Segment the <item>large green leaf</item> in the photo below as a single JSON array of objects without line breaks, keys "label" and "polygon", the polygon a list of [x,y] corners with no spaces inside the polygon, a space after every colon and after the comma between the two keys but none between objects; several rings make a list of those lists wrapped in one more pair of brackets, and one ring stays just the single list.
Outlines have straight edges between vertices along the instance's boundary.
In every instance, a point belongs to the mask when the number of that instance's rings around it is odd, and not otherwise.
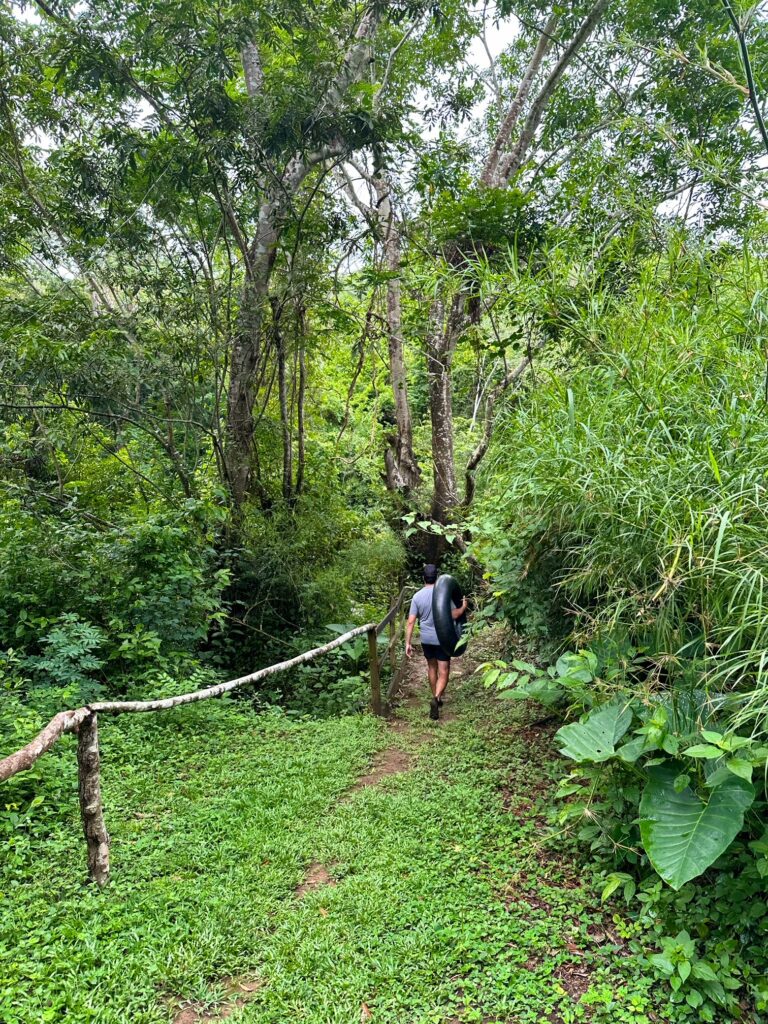
[{"label": "large green leaf", "polygon": [[562,754],[578,762],[590,761],[595,762],[602,762],[615,755],[615,744],[626,732],[632,722],[632,710],[622,701],[618,701],[593,711],[584,722],[574,723],[561,727],[555,735]]},{"label": "large green leaf", "polygon": [[741,829],[745,812],[754,799],[754,789],[751,783],[734,775],[716,788],[706,805],[688,786],[676,793],[673,782],[680,774],[679,769],[670,764],[652,769],[640,803],[640,828],[643,845],[657,873],[674,889],[678,889],[686,882],[702,873],[725,851]]}]

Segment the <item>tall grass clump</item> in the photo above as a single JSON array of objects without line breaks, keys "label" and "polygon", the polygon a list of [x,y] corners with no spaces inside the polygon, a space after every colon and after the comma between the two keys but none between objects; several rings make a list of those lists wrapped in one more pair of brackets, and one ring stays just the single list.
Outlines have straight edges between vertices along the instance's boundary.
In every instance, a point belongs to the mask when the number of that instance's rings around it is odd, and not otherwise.
[{"label": "tall grass clump", "polygon": [[516,614],[545,596],[549,612],[564,617],[577,641],[586,643],[606,635],[627,637],[646,652],[659,687],[684,675],[737,725],[759,732],[768,726],[768,291],[765,267],[753,249],[692,250],[681,243],[645,265],[632,285],[622,292],[597,286],[588,301],[569,311],[561,370],[540,371],[528,397],[506,414],[491,467],[497,481],[478,519],[478,550],[492,567],[500,596]]}]

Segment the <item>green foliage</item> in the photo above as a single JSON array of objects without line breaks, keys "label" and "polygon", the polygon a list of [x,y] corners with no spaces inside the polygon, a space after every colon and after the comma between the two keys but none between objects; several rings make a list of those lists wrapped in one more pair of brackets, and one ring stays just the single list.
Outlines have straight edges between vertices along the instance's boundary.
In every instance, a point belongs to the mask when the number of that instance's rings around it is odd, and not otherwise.
[{"label": "green foliage", "polygon": [[764,510],[765,286],[762,268],[752,256],[760,238],[740,252],[671,246],[618,295],[605,280],[592,286],[591,298],[565,302],[559,335],[572,366],[556,364],[509,416],[496,444],[494,475],[476,522],[473,552],[487,562],[496,604],[517,628],[534,607],[545,654],[566,632],[591,655],[581,680],[558,686],[558,669],[499,665],[495,683],[511,682],[511,692],[579,716],[556,735],[560,748],[574,765],[560,786],[560,826],[574,833],[607,868],[602,887],[606,897],[620,890],[639,931],[626,934],[636,950],[646,928],[656,944],[647,965],[668,984],[676,1020],[717,1020],[738,1010],[734,990],[747,984],[757,1006],[763,1006],[763,915],[750,909],[764,901],[766,869],[763,848],[767,748],[761,736],[765,726]]},{"label": "green foliage", "polygon": [[[504,799],[524,804],[537,792],[536,813],[547,810],[546,790],[559,767],[548,757],[534,757],[521,735],[527,716],[519,703],[491,701],[470,687],[451,696],[456,716],[418,745],[425,707],[416,708],[398,738],[417,761],[413,769],[352,793],[350,788],[393,735],[368,715],[299,723],[275,710],[257,715],[240,701],[212,702],[159,715],[117,718],[102,724],[103,786],[113,843],[114,875],[106,891],[84,884],[84,849],[77,816],[73,744],[42,760],[36,786],[43,801],[15,831],[0,821],[0,887],[17,912],[1,918],[0,958],[6,983],[0,992],[0,1018],[12,1024],[44,1019],[162,1024],[185,1002],[219,1013],[227,1006],[224,978],[246,976],[263,983],[239,1012],[245,1021],[282,1024],[296,1012],[298,991],[307,1024],[339,1024],[359,1020],[363,1003],[376,1018],[420,1024],[479,1015],[536,1024],[545,1016],[604,1024],[642,1024],[667,995],[642,951],[617,957],[614,944],[599,945],[592,937],[605,917],[568,841],[543,853],[541,820],[534,813],[504,813]],[[295,891],[311,863],[325,864],[335,882],[298,896]],[[567,991],[568,979],[585,975],[588,986],[582,998]],[[4,800],[20,798],[21,775]]]},{"label": "green foliage", "polygon": [[[687,931],[681,931],[675,937],[667,936],[661,938],[661,952],[652,955],[647,959],[659,976],[667,979],[674,994],[683,997],[686,1004],[693,1010],[697,1010],[710,1002],[720,1006],[734,1008],[734,1002],[727,994],[727,990],[738,989],[739,983],[727,969],[727,965],[708,962],[697,955],[695,943]],[[701,1020],[714,1020],[710,1004],[702,1011]]]},{"label": "green foliage", "polygon": [[498,248],[505,252],[511,247],[529,248],[541,230],[534,221],[529,207],[531,200],[515,189],[505,188],[465,187],[459,199],[448,193],[442,193],[430,210],[429,227],[436,241],[443,246],[451,244],[467,256],[492,255]]},{"label": "green foliage", "polygon": [[300,636],[289,644],[296,654],[312,646],[312,638],[329,622],[354,618],[356,625],[380,618],[399,591],[405,556],[401,541],[380,521],[346,501],[344,493],[319,484],[316,494],[307,497],[295,508],[277,507],[266,515],[253,508],[242,530],[243,547],[229,553],[228,560],[236,585],[229,592],[231,615],[225,631],[217,636],[214,651],[217,660],[231,667],[247,667],[285,659],[287,629]]},{"label": "green foliage", "polygon": [[723,859],[720,869],[709,874],[706,888],[689,883],[676,892],[665,886],[654,874],[636,883],[626,872],[609,874],[606,889],[612,891],[624,880],[627,907],[622,914],[613,913],[614,928],[625,942],[627,951],[639,957],[638,970],[645,970],[668,986],[666,999],[672,1019],[692,1022],[742,1019],[759,1021],[766,1007],[764,979],[766,964],[764,938],[766,910],[763,883],[753,865],[739,863],[738,850]]},{"label": "green foliage", "polygon": [[206,639],[212,622],[222,622],[222,594],[227,576],[217,565],[214,551],[196,519],[199,510],[192,503],[180,514],[163,512],[110,529],[91,528],[69,518],[30,513],[14,500],[0,506],[0,645],[21,655],[25,670],[40,693],[47,688],[58,695],[50,698],[62,708],[70,699],[93,699],[101,684],[114,688],[128,671],[136,681],[154,672],[170,660],[191,656]]},{"label": "green foliage", "polygon": [[[259,689],[257,703],[279,706],[291,717],[322,718],[365,711],[370,703],[370,679],[367,635],[362,635],[307,665],[268,678],[266,686]],[[301,654],[310,647],[325,645],[331,639],[353,629],[360,622],[328,624],[324,630],[302,633],[295,639],[290,652],[284,652],[282,657]],[[380,654],[388,642],[387,634],[377,637]],[[382,681],[383,688],[387,685],[387,669],[385,665]]]},{"label": "green foliage", "polygon": [[29,655],[25,660],[26,665],[42,692],[34,702],[37,709],[44,710],[46,706],[46,690],[53,691],[54,710],[80,705],[96,699],[103,693],[103,688],[97,681],[99,670],[103,668],[105,661],[98,653],[107,638],[103,631],[89,623],[83,622],[74,613],[64,613],[41,639],[42,655]]},{"label": "green foliage", "polygon": [[[750,780],[754,766],[767,764],[768,748],[751,738],[716,731],[711,723],[703,728],[694,696],[679,690],[660,695],[637,685],[629,674],[610,670],[618,666],[592,656],[591,706],[603,689],[603,701],[584,714],[581,720],[559,728],[555,740],[562,753],[579,765],[560,786],[560,796],[568,801],[562,813],[563,822],[580,823],[579,836],[597,850],[638,863],[632,848],[641,843],[649,863],[675,890],[704,872],[723,855],[745,826],[745,812],[754,803],[756,791]],[[627,876],[613,875],[607,893],[629,880]],[[692,742],[700,735],[707,743]],[[765,793],[759,789],[761,808]]]},{"label": "green foliage", "polygon": [[597,763],[608,760],[616,755],[616,745],[626,732],[632,721],[632,712],[625,702],[618,701],[603,706],[589,714],[584,721],[564,726],[558,731],[557,737],[561,752],[575,761]]},{"label": "green foliage", "polygon": [[[574,612],[579,638],[600,636],[622,627],[655,663],[663,680],[699,673],[714,703],[718,692],[736,690],[727,702],[740,723],[762,726],[763,654],[766,646],[761,553],[765,527],[762,497],[763,396],[762,313],[765,292],[761,267],[748,256],[687,254],[677,250],[647,269],[636,286],[619,298],[598,291],[587,309],[576,313],[565,334],[578,353],[579,370],[541,383],[530,401],[516,412],[499,446],[496,465],[504,480],[475,551],[503,562],[499,591],[526,590],[526,566],[545,566],[535,581],[546,588],[552,613],[564,607]],[[528,556],[523,564],[519,552],[523,544]]]},{"label": "green foliage", "polygon": [[675,766],[652,767],[639,807],[641,837],[651,863],[664,880],[677,890],[689,880],[702,874],[728,847],[743,827],[744,814],[754,800],[755,791],[750,783],[734,776],[724,779],[710,794],[705,804],[688,785],[678,781],[681,775]]},{"label": "green foliage", "polygon": [[500,697],[508,699],[534,700],[548,707],[554,707],[568,698],[584,703],[590,700],[588,684],[593,681],[598,662],[597,656],[590,651],[567,652],[560,657],[555,664],[545,670],[534,664],[516,659],[509,664],[501,660],[480,665],[476,671],[483,673],[483,682],[486,687],[495,686]]},{"label": "green foliage", "polygon": [[[390,522],[406,521],[405,540],[457,541],[467,509],[441,522],[411,512],[380,483],[383,444],[392,444],[386,311],[396,282],[402,293],[406,367],[423,481],[407,508],[428,508],[430,393],[435,368],[423,352],[456,313],[457,335],[443,334],[452,377],[457,476],[492,416],[496,384],[520,356],[547,342],[497,428],[485,503],[473,526],[492,591],[477,618],[504,615],[540,645],[533,659],[489,664],[486,679],[514,715],[529,697],[581,717],[560,729],[561,749],[579,765],[564,787],[564,820],[609,861],[627,899],[666,900],[634,875],[650,863],[676,888],[732,857],[742,894],[759,892],[768,861],[757,818],[763,811],[768,699],[764,481],[766,317],[762,237],[740,255],[724,240],[759,218],[756,142],[747,126],[738,52],[722,4],[614,4],[540,110],[530,95],[512,139],[534,111],[535,144],[508,188],[479,187],[476,174],[530,57],[544,6],[519,4],[516,36],[487,76],[467,62],[468,41],[511,4],[481,12],[456,3],[373,5],[382,20],[364,55],[362,79],[345,88],[346,52],[364,8],[347,2],[200,5],[89,0],[26,20],[0,10],[3,75],[0,98],[0,629],[1,725],[14,748],[55,709],[109,692],[173,692],[281,658],[328,638],[327,623],[375,619],[400,587],[406,554]],[[429,803],[415,782],[383,838],[363,814],[343,822],[404,877],[419,863],[418,897],[389,890],[363,942],[414,963],[413,934],[433,951],[433,985],[406,975],[401,990],[358,968],[357,926],[371,911],[361,898],[336,934],[307,928],[299,910],[276,937],[253,928],[253,911],[274,922],[311,843],[305,816],[322,813],[373,744],[370,723],[342,724],[332,767],[315,741],[323,730],[294,733],[292,719],[343,714],[366,702],[364,640],[268,685],[253,700],[288,709],[261,720],[227,706],[161,735],[174,755],[160,768],[144,755],[140,725],[117,727],[110,751],[126,774],[112,785],[115,802],[142,794],[156,817],[152,868],[135,867],[130,884],[146,892],[150,914],[127,898],[112,912],[79,891],[63,830],[45,852],[75,926],[33,879],[31,946],[55,946],[27,970],[28,938],[12,931],[3,969],[22,992],[5,1017],[102,1019],[77,988],[81,975],[110,992],[106,1017],[142,1021],[168,1015],[157,993],[161,981],[210,996],[207,979],[262,946],[275,964],[296,963],[264,998],[263,1018],[360,1019],[360,1003],[380,992],[382,1018],[497,1016],[582,1018],[554,977],[513,962],[524,913],[497,929],[475,870],[478,847],[489,851],[488,871],[506,878],[505,840],[519,841],[518,823],[504,836],[488,773],[458,743],[449,753],[478,783],[460,790],[461,816],[440,791],[436,803],[473,850],[447,919],[434,924],[434,862],[456,877],[465,865],[434,827],[431,849],[395,845],[426,833],[414,824]],[[765,996],[731,946],[699,956],[700,930],[664,926],[647,966],[673,989],[673,1018],[736,1011],[730,992],[744,980],[758,1004]],[[60,783],[36,770],[11,784],[5,810],[11,887],[28,884],[30,856],[71,811],[72,763],[54,754]],[[359,224],[329,171],[363,167],[390,184],[400,266],[382,268],[382,229]],[[646,1022],[651,1008],[647,976],[623,991],[601,974],[583,998],[595,1020]],[[235,509],[227,396],[240,360],[254,365],[242,378],[250,500]],[[227,732],[249,736],[266,722],[271,755],[258,771],[234,746],[235,782],[202,759]],[[342,1007],[320,980],[304,1004],[295,991],[333,955],[353,996]],[[714,235],[662,238],[669,198],[687,197],[687,211]],[[580,2],[558,9],[558,36],[565,43],[590,6]],[[757,69],[766,50],[757,9],[744,22]],[[128,862],[145,841],[124,815],[121,854]],[[364,854],[328,831],[327,846],[365,870]],[[124,980],[108,973],[123,956],[127,931],[135,938]],[[554,929],[528,930],[550,961]],[[185,828],[180,865],[171,832]],[[266,796],[266,778],[277,769],[278,793]],[[442,567],[470,575],[455,554]],[[290,817],[300,839],[279,839]],[[561,653],[572,626],[577,653]],[[168,898],[184,904],[168,925]]]}]

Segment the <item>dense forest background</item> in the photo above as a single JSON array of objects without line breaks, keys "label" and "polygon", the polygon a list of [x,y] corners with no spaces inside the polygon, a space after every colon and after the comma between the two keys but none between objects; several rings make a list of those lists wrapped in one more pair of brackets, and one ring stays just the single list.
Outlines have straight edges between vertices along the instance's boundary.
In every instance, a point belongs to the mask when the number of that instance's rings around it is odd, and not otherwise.
[{"label": "dense forest background", "polygon": [[[648,4],[464,9],[419,4],[226,6],[164,5],[20,7],[2,14],[2,504],[1,641],[8,675],[67,689],[65,701],[192,660],[231,672],[272,656],[296,634],[383,607],[405,565],[478,544],[483,563],[509,579],[533,550],[543,568],[555,529],[588,536],[587,507],[573,508],[573,522],[542,522],[541,515],[567,516],[567,476],[584,496],[584,472],[612,474],[603,431],[630,430],[659,460],[668,445],[677,477],[646,487],[651,467],[624,454],[612,502],[636,487],[649,512],[717,466],[736,479],[761,418],[759,373],[765,322],[761,267],[765,220],[761,196],[765,135],[752,66],[762,66],[762,20],[713,1],[692,9]],[[637,564],[626,565],[624,603],[681,538],[664,515],[668,539],[646,530]],[[594,577],[580,578],[567,603],[614,593],[620,571],[609,551],[618,537],[601,525],[600,543],[613,578],[580,546]],[[570,455],[549,447],[595,415],[602,408],[600,428],[581,432]],[[650,422],[661,401],[672,403],[687,432]],[[737,446],[724,438],[735,420],[745,423]],[[560,547],[551,570],[574,570]],[[746,374],[749,391],[720,373]],[[563,404],[571,420],[551,422]]]},{"label": "dense forest background", "polygon": [[[611,869],[607,887],[632,899],[644,858],[676,891],[729,849],[745,901],[761,891],[768,867],[764,822],[768,689],[766,460],[768,384],[766,7],[727,0],[598,0],[592,3],[316,2],[40,2],[0,8],[0,724],[6,748],[15,749],[56,711],[106,696],[177,693],[275,661],[378,615],[425,560],[437,561],[475,591],[475,625],[503,621],[530,646],[532,660],[488,664],[487,684],[599,724],[611,750],[594,751],[595,734],[565,734],[564,750],[578,765],[563,787],[564,819]],[[361,645],[255,693],[254,704],[322,716],[359,710],[366,702]],[[743,982],[757,1002],[768,999],[755,923],[739,984],[731,984],[735,949],[718,948],[722,970],[703,965],[692,998],[679,950],[657,966],[685,1011],[715,1020]],[[638,807],[678,796],[694,815],[722,798],[726,823],[692,874],[649,832],[639,854]],[[12,816],[36,798],[20,781]]]}]

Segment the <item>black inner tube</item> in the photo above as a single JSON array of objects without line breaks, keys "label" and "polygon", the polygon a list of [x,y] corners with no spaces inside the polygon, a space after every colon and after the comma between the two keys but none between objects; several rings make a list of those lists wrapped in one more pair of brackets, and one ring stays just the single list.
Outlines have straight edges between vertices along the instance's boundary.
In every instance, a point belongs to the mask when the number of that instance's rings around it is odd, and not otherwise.
[{"label": "black inner tube", "polygon": [[440,644],[449,655],[457,657],[465,652],[467,644],[466,638],[462,638],[463,627],[466,622],[466,612],[458,619],[453,619],[452,608],[461,606],[463,599],[463,592],[457,581],[450,574],[443,574],[438,578],[433,589],[432,602],[433,621]]}]

